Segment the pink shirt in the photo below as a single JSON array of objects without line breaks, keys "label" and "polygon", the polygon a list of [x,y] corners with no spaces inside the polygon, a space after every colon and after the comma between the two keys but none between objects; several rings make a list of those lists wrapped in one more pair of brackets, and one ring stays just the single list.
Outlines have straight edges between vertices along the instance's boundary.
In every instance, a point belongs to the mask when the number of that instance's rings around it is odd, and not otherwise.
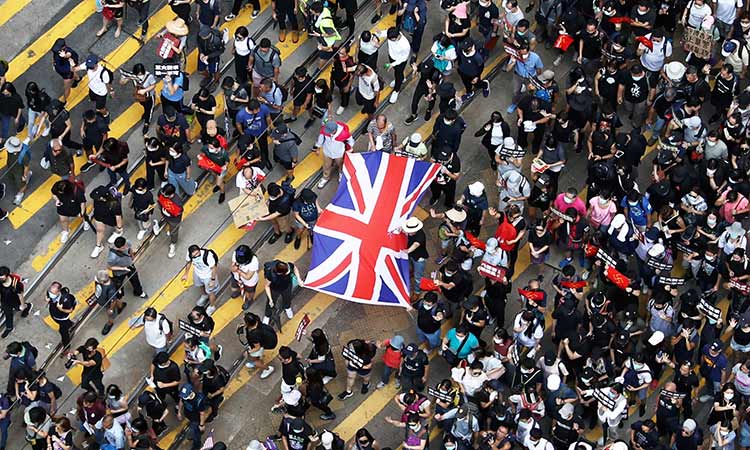
[{"label": "pink shirt", "polygon": [[569,204],[564,201],[565,194],[561,192],[556,198],[553,204],[554,208],[563,213],[570,207],[574,207],[578,213],[580,217],[585,217],[586,213],[586,206],[584,201],[577,197],[575,199],[573,203]]},{"label": "pink shirt", "polygon": [[617,208],[614,202],[609,202],[607,207],[601,208],[598,196],[590,199],[589,203],[590,209],[590,226],[597,228],[603,225],[608,226],[617,212]]},{"label": "pink shirt", "polygon": [[[722,205],[719,212],[720,214],[727,223],[731,224],[735,222],[735,218],[732,213],[735,210],[742,210],[747,208],[749,203],[748,199],[741,194],[739,194],[736,202],[733,203],[727,202]],[[729,191],[729,189],[722,194],[721,198],[724,199]]]}]

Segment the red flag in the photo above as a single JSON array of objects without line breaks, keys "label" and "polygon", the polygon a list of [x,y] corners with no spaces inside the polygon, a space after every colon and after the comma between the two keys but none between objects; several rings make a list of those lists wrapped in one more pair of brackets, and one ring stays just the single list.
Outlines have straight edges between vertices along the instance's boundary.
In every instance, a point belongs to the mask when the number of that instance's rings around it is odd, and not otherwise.
[{"label": "red flag", "polygon": [[429,278],[422,278],[420,281],[420,290],[425,291],[429,291],[440,292],[440,288],[438,287],[433,279]]},{"label": "red flag", "polygon": [[484,250],[486,249],[486,243],[482,241],[475,236],[471,233],[469,232],[465,232],[465,236],[467,240],[470,244],[472,246],[479,249]]},{"label": "red flag", "polygon": [[612,17],[608,19],[609,23],[616,24],[628,24],[632,23],[632,19],[630,17],[626,17],[622,16],[624,17]]},{"label": "red flag", "polygon": [[544,291],[534,290],[527,290],[519,288],[518,287],[518,291],[521,296],[533,301],[540,301],[544,299],[545,295]]},{"label": "red flag", "polygon": [[648,39],[644,36],[640,36],[635,38],[636,41],[642,44],[650,50],[653,50],[653,42]]},{"label": "red flag", "polygon": [[560,34],[554,43],[554,47],[561,50],[563,52],[567,51],[570,46],[574,41],[574,38],[567,34]]},{"label": "red flag", "polygon": [[587,282],[585,281],[563,281],[560,283],[562,287],[570,289],[579,289],[583,288],[587,286]]},{"label": "red flag", "polygon": [[629,286],[631,282],[631,280],[612,266],[608,266],[605,272],[606,277],[609,280],[619,288],[623,290]]},{"label": "red flag", "polygon": [[297,329],[295,333],[295,337],[297,342],[301,341],[302,336],[304,335],[307,328],[310,325],[311,321],[310,317],[306,314],[305,314],[298,325]]},{"label": "red flag", "polygon": [[585,244],[584,245],[584,252],[585,256],[589,258],[593,257],[597,254],[598,250],[598,247],[594,245],[587,243]]},{"label": "red flag", "polygon": [[213,172],[217,174],[221,174],[223,170],[221,166],[210,160],[205,154],[201,153],[197,155],[198,162],[198,166],[202,169]]}]

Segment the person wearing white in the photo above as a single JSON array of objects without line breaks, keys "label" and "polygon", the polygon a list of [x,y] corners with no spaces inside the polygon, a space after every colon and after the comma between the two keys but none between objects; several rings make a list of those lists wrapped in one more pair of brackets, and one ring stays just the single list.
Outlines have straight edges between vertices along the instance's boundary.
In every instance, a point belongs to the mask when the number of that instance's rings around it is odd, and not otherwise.
[{"label": "person wearing white", "polygon": [[686,26],[696,29],[700,28],[703,21],[704,17],[711,15],[712,13],[711,7],[703,0],[691,0],[688,4],[684,11],[681,22]]},{"label": "person wearing white", "polygon": [[335,167],[339,172],[339,180],[340,182],[343,159],[344,154],[348,147],[350,150],[354,144],[354,140],[345,124],[334,121],[328,121],[319,135],[314,146],[313,150],[323,157],[324,162],[323,167],[323,176],[317,186],[321,190],[330,180],[332,169]]},{"label": "person wearing white", "polygon": [[542,436],[542,431],[538,428],[533,428],[530,432],[524,441],[523,445],[526,450],[555,450],[551,442]]},{"label": "person wearing white", "polygon": [[612,410],[600,401],[598,402],[597,415],[599,420],[602,425],[603,432],[600,441],[605,443],[608,438],[612,438],[612,431],[616,430],[622,419],[628,405],[627,398],[619,391],[623,388],[619,385],[619,390],[615,387],[609,387],[580,391],[582,395],[592,396],[595,391],[599,391],[600,395],[605,397],[609,397],[613,405]]},{"label": "person wearing white", "polygon": [[238,247],[232,255],[231,271],[233,279],[231,285],[232,292],[231,297],[235,298],[241,295],[243,296],[243,310],[247,310],[254,298],[257,285],[259,281],[259,277],[258,273],[259,267],[259,260],[249,246],[243,244]]},{"label": "person wearing white", "polygon": [[715,9],[716,26],[718,27],[720,36],[723,38],[727,37],[731,28],[735,21],[739,11],[743,8],[744,4],[743,0],[713,0],[713,4]]},{"label": "person wearing white", "polygon": [[87,57],[85,62],[74,69],[76,71],[87,71],[89,94],[89,99],[95,104],[96,110],[102,114],[102,116],[107,117],[108,113],[106,106],[107,94],[115,95],[112,86],[112,81],[111,72],[107,70],[100,64],[99,59],[96,55],[92,54]]},{"label": "person wearing white", "polygon": [[240,189],[240,194],[250,195],[256,189],[265,178],[265,173],[259,168],[255,166],[247,166],[237,173],[235,181],[236,187]]},{"label": "person wearing white", "polygon": [[662,35],[658,35],[652,33],[645,35],[645,38],[651,41],[653,45],[653,49],[649,49],[641,43],[638,46],[637,52],[640,56],[641,65],[650,72],[660,72],[664,66],[665,60],[671,56],[673,51],[672,44]]},{"label": "person wearing white", "polygon": [[164,315],[159,313],[154,308],[150,307],[144,312],[143,321],[144,333],[147,344],[154,348],[154,353],[156,354],[167,350],[167,346],[169,342],[168,335],[173,332],[169,323],[169,322]]},{"label": "person wearing white", "polygon": [[387,36],[387,46],[390,63],[385,68],[394,70],[394,80],[389,85],[394,89],[388,102],[392,103],[396,102],[404,80],[404,71],[411,55],[411,45],[408,39],[395,27],[391,27],[385,32],[379,32],[378,37],[383,37]]},{"label": "person wearing white", "polygon": [[193,271],[193,284],[202,290],[201,296],[197,302],[197,305],[203,307],[208,303],[210,305],[206,308],[206,312],[209,316],[215,311],[216,293],[219,287],[217,276],[218,257],[213,250],[202,248],[194,244],[188,247],[186,258],[186,266],[182,278],[183,283],[187,281],[189,272],[192,267]]}]

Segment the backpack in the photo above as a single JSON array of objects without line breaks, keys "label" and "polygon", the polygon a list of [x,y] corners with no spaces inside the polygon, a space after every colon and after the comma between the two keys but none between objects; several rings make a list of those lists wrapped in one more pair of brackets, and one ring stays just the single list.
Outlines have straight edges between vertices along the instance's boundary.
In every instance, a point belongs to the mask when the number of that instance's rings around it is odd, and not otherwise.
[{"label": "backpack", "polygon": [[39,353],[37,348],[29,342],[27,341],[22,341],[21,344],[29,353],[31,353],[35,359],[37,358]]},{"label": "backpack", "polygon": [[262,66],[270,65],[272,66],[274,58],[278,55],[280,59],[281,54],[279,50],[274,46],[272,45],[270,48],[271,51],[268,60],[261,58],[258,52],[259,52],[260,47],[257,45],[253,51],[253,57],[255,62],[259,62]]},{"label": "backpack", "polygon": [[207,360],[212,358],[212,351],[210,347],[206,342],[200,341],[198,345],[199,348],[203,351],[205,355]]},{"label": "backpack", "polygon": [[414,402],[407,405],[402,414],[401,418],[401,422],[406,423],[410,414],[414,413],[418,414],[421,406],[428,398],[418,394],[418,398]]},{"label": "backpack", "polygon": [[[168,341],[171,341],[173,336],[174,331],[174,327],[173,322],[168,319],[167,317],[162,314],[160,314],[158,318],[159,331],[166,336]],[[169,327],[169,331],[168,333],[164,333],[164,329],[163,324],[165,321]]]},{"label": "backpack", "polygon": [[401,25],[402,30],[407,33],[415,33],[417,26],[417,21],[414,12],[416,8],[416,4],[412,4],[415,2],[409,1],[406,6]]},{"label": "backpack", "polygon": [[203,258],[202,256],[203,263],[207,266],[209,266],[208,258],[210,254],[212,256],[216,262],[217,265],[219,260],[217,253],[214,250],[206,248],[200,248],[203,252]]},{"label": "backpack", "polygon": [[[282,95],[282,104],[286,102],[289,96],[289,93],[287,88],[283,86],[279,86],[279,85],[275,83],[275,86],[276,90],[280,90]],[[277,91],[274,91],[274,95],[275,93]]]},{"label": "backpack", "polygon": [[221,386],[226,386],[230,380],[231,376],[227,369],[220,365],[215,365],[215,366],[217,370],[217,378],[222,381],[220,382]]},{"label": "backpack", "polygon": [[273,261],[268,261],[263,264],[264,276],[268,281],[272,282],[276,281],[277,277],[274,270],[275,265],[280,261],[277,260],[271,260]]},{"label": "backpack", "polygon": [[[113,71],[102,65],[102,69],[100,72],[100,80],[106,84],[110,84],[114,81],[113,75],[114,77]],[[104,74],[106,73],[108,76],[109,82],[105,81]]]}]

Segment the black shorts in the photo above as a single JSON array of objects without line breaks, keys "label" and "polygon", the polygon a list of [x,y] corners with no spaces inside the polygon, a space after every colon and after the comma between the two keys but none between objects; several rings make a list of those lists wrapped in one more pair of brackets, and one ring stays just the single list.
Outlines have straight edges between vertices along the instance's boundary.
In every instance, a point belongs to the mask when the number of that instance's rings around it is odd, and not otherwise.
[{"label": "black shorts", "polygon": [[649,70],[645,69],[646,75],[648,79],[649,83],[649,85],[652,89],[656,87],[658,84],[660,80],[660,73],[659,71],[653,72]]},{"label": "black shorts", "polygon": [[366,99],[357,91],[356,98],[358,104],[362,106],[361,112],[364,114],[371,114],[376,111],[375,100],[374,98],[370,100]]},{"label": "black shorts", "polygon": [[286,161],[281,160],[277,161],[283,166],[285,170],[291,170],[294,168],[293,163],[292,161]]},{"label": "black shorts", "polygon": [[74,79],[74,72],[70,71],[63,74],[59,72],[57,72],[62,78],[64,80],[70,80]]},{"label": "black shorts", "polygon": [[89,99],[93,102],[95,103],[95,107],[100,110],[105,108],[106,106],[107,97],[106,95],[102,96],[99,95],[90,90],[89,91]]},{"label": "black shorts", "polygon": [[318,53],[318,58],[324,60],[328,60],[332,58],[335,55],[336,51],[334,50],[327,51],[319,50]]}]

